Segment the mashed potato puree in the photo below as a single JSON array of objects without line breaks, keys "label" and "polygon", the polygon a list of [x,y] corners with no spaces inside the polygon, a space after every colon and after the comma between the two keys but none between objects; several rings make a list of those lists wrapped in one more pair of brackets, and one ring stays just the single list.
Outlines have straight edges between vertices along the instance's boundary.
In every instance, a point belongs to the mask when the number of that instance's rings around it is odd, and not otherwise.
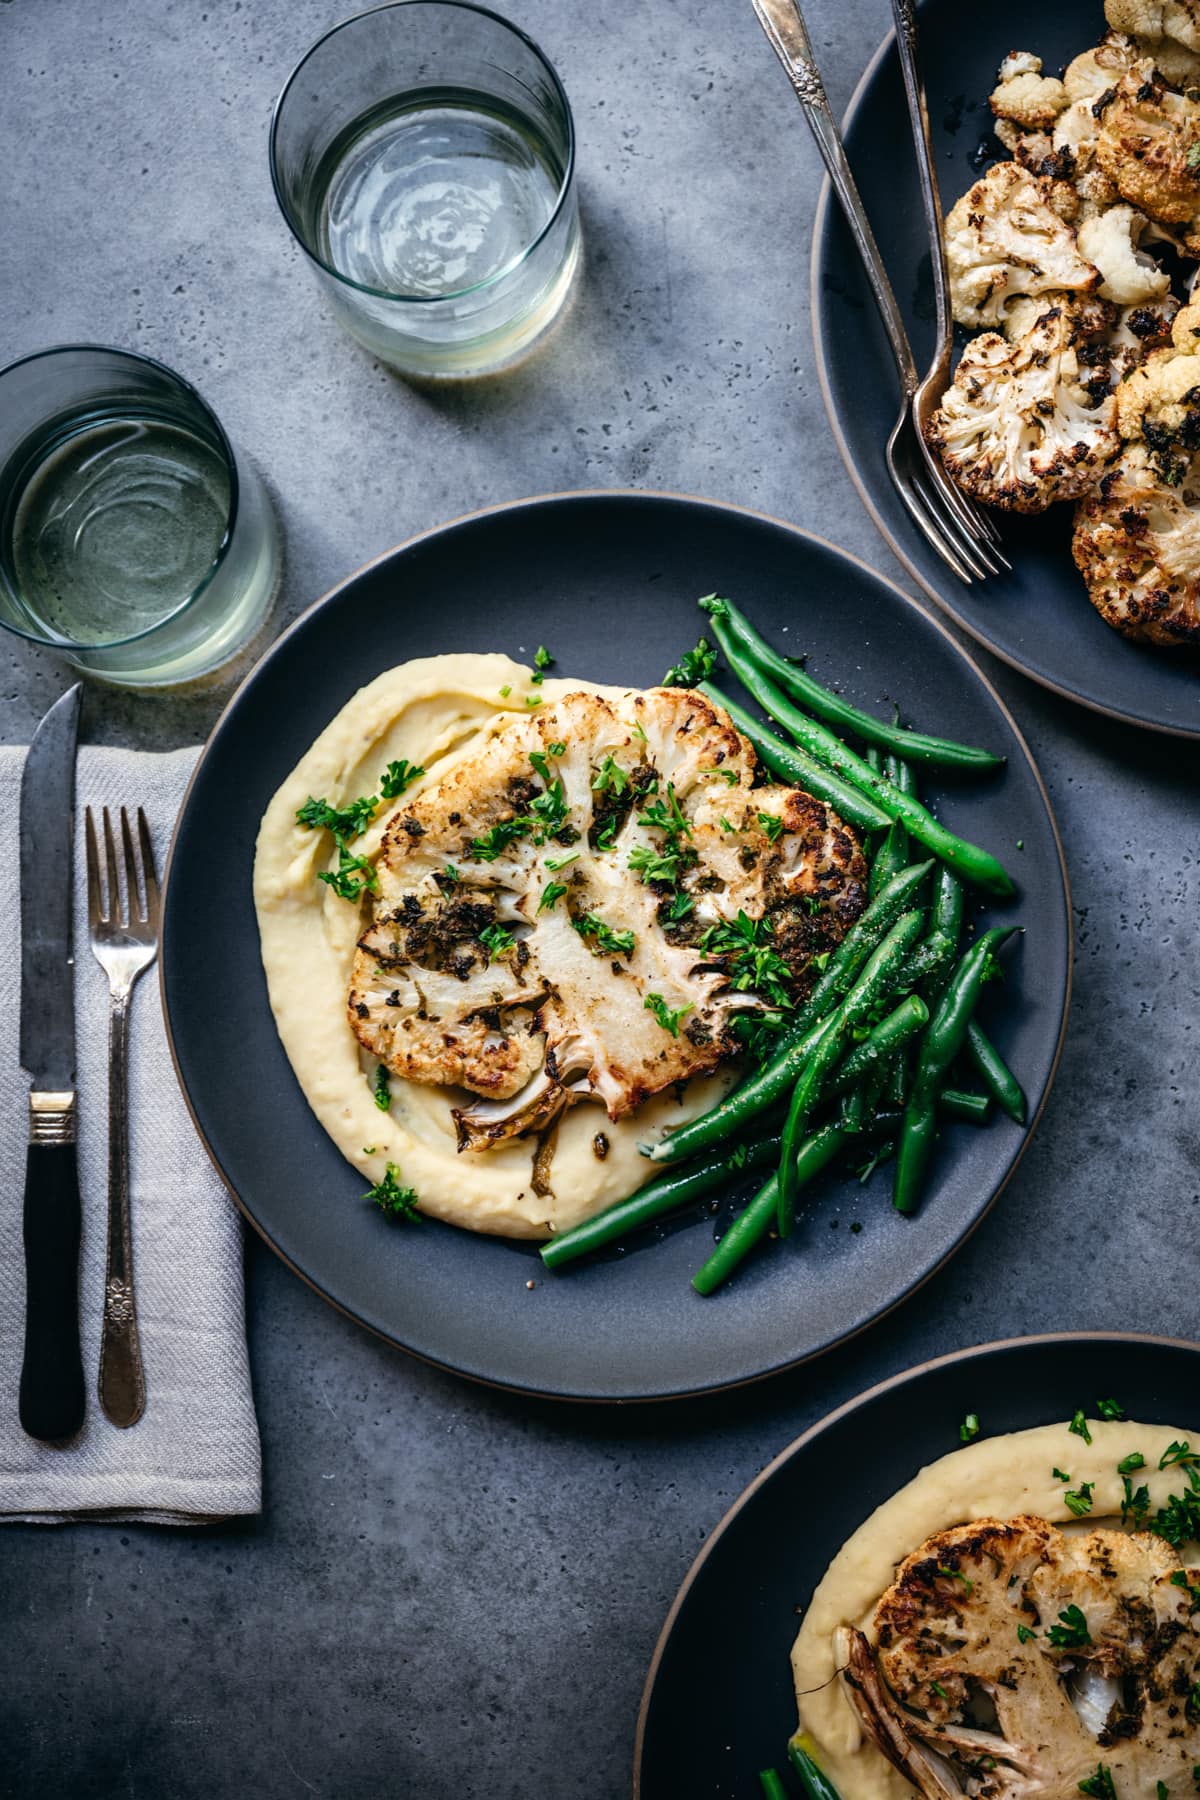
[{"label": "mashed potato puree", "polygon": [[[284,1048],[316,1118],[369,1186],[381,1180],[390,1161],[417,1192],[422,1211],[471,1230],[539,1240],[595,1214],[640,1186],[657,1171],[637,1151],[637,1140],[706,1110],[731,1084],[729,1073],[689,1084],[682,1101],[662,1096],[615,1125],[597,1103],[578,1103],[563,1116],[543,1196],[532,1186],[536,1138],[501,1144],[485,1152],[459,1152],[451,1109],[470,1098],[463,1090],[421,1085],[392,1076],[390,1110],[377,1108],[371,1091],[376,1061],[362,1051],[346,1016],[353,953],[366,916],[362,905],[339,898],[317,873],[337,865],[329,834],[297,825],[295,812],[312,795],[339,807],[364,794],[379,794],[379,776],[390,761],[404,757],[427,771],[406,799],[478,750],[496,720],[528,713],[527,699],[553,700],[581,690],[614,698],[624,691],[560,678],[531,686],[530,670],[502,655],[462,653],[415,660],[385,672],[353,696],[324,730],[272,798],[259,829],[254,870],[254,896],[271,1007]],[[375,857],[396,802],[384,802],[354,849]],[[601,1131],[609,1146],[603,1161],[595,1154],[594,1139]]]},{"label": "mashed potato puree", "polygon": [[957,1450],[928,1466],[873,1513],[839,1551],[814,1594],[793,1647],[792,1666],[802,1728],[815,1740],[818,1760],[845,1800],[911,1800],[915,1791],[865,1736],[836,1672],[835,1634],[841,1626],[857,1626],[875,1643],[873,1616],[877,1603],[893,1581],[898,1565],[935,1533],[985,1518],[1006,1519],[1030,1513],[1057,1524],[1074,1523],[1064,1497],[1068,1486],[1052,1474],[1055,1466],[1069,1472],[1073,1490],[1083,1482],[1094,1483],[1093,1509],[1085,1526],[1118,1523],[1123,1491],[1116,1464],[1137,1450],[1148,1462],[1137,1478],[1149,1486],[1152,1508],[1159,1509],[1182,1482],[1179,1468],[1158,1471],[1159,1461],[1172,1442],[1189,1436],[1187,1429],[1090,1420],[1091,1446],[1061,1423],[990,1438]]}]

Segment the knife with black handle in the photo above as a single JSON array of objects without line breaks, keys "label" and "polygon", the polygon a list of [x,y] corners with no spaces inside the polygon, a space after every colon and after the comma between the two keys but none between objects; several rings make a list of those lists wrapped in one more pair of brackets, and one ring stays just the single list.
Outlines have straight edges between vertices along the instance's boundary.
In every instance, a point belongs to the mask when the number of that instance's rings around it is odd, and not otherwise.
[{"label": "knife with black handle", "polygon": [[23,1429],[32,1437],[54,1444],[75,1436],[84,1421],[85,1395],[79,1333],[78,1278],[81,1215],[75,1137],[75,1052],[71,926],[75,756],[82,687],[77,683],[45,716],[31,744],[23,772],[20,803],[21,921],[22,950],[20,1060],[32,1079],[23,1214],[26,1290],[24,1352],[19,1388],[19,1416]]}]

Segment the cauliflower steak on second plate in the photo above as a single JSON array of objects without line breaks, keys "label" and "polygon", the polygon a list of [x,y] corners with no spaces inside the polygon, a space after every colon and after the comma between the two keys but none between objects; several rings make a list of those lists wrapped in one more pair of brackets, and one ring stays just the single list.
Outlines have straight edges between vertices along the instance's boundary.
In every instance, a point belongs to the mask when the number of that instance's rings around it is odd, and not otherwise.
[{"label": "cauliflower steak on second plate", "polygon": [[655,689],[616,700],[575,692],[527,717],[502,718],[481,748],[393,814],[384,836],[373,915],[358,944],[349,994],[349,1021],[363,1046],[406,1080],[468,1089],[456,1111],[460,1148],[475,1150],[546,1127],[568,1104],[591,1099],[617,1120],[656,1094],[713,1069],[743,1046],[734,1024],[740,1013],[788,1004],[812,985],[814,959],[835,945],[866,904],[866,866],[859,843],[828,806],[796,788],[754,784],[759,773],[753,750],[713,704],[691,690]]}]

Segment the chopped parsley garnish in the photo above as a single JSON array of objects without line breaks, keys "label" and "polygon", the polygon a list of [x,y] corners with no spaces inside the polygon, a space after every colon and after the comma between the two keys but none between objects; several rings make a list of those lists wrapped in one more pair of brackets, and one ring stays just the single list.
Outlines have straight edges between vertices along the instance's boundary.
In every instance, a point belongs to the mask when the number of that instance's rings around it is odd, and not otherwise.
[{"label": "chopped parsley garnish", "polygon": [[1059,1648],[1076,1648],[1091,1644],[1092,1640],[1085,1615],[1077,1605],[1071,1604],[1058,1615],[1059,1622],[1050,1627],[1046,1635],[1052,1645]]},{"label": "chopped parsley garnish", "polygon": [[769,840],[773,845],[779,839],[784,829],[784,821],[780,818],[760,810],[757,815],[758,822],[765,832]]},{"label": "chopped parsley garnish", "polygon": [[731,1029],[752,1057],[761,1063],[773,1056],[778,1047],[779,1034],[785,1022],[785,1013],[777,1011],[761,1012],[744,1012],[736,1014],[731,1023]]},{"label": "chopped parsley garnish", "polygon": [[670,837],[686,836],[691,837],[692,833],[690,825],[680,809],[674,785],[668,784],[666,801],[656,797],[637,817],[638,825],[649,828],[661,829]]},{"label": "chopped parsley garnish", "polygon": [[538,707],[543,704],[543,699],[541,696],[527,695],[525,698],[525,705],[530,708]]},{"label": "chopped parsley garnish", "polygon": [[377,874],[369,856],[351,854],[343,842],[338,842],[339,859],[336,871],[323,871],[318,873],[318,880],[330,886],[338,896],[349,901],[356,901],[366,889],[375,890],[378,884]]},{"label": "chopped parsley garnish", "polygon": [[691,896],[681,892],[676,892],[670,902],[668,909],[668,917],[671,922],[679,922],[688,916],[694,909],[694,902]]},{"label": "chopped parsley garnish", "polygon": [[1145,1518],[1150,1508],[1150,1495],[1148,1486],[1144,1484],[1134,1491],[1130,1478],[1126,1476],[1123,1480],[1123,1497],[1121,1505],[1121,1522],[1123,1526],[1132,1518],[1134,1529],[1143,1529]]},{"label": "chopped parsley garnish", "polygon": [[970,1442],[979,1435],[981,1427],[978,1415],[974,1413],[968,1413],[959,1428],[960,1441],[965,1444]]},{"label": "chopped parsley garnish", "polygon": [[1146,1460],[1143,1454],[1139,1452],[1134,1452],[1120,1461],[1117,1466],[1117,1473],[1123,1475],[1129,1475],[1146,1466]]},{"label": "chopped parsley garnish", "polygon": [[1082,1483],[1079,1490],[1067,1491],[1064,1497],[1067,1505],[1071,1512],[1077,1517],[1083,1517],[1092,1510],[1094,1491],[1094,1484],[1088,1483]]},{"label": "chopped parsley garnish", "polygon": [[1157,1800],[1169,1800],[1169,1791],[1166,1783],[1160,1779],[1156,1781],[1156,1794]]},{"label": "chopped parsley garnish", "polygon": [[1033,1641],[1038,1635],[1036,1631],[1023,1624],[1018,1624],[1017,1629],[1018,1640],[1023,1644]]},{"label": "chopped parsley garnish", "polygon": [[1079,1783],[1079,1792],[1096,1800],[1119,1800],[1111,1772],[1106,1765],[1099,1763],[1094,1775],[1086,1778]]},{"label": "chopped parsley garnish", "polygon": [[634,734],[644,743],[648,742],[646,734],[640,722],[635,720],[632,729]]},{"label": "chopped parsley garnish", "polygon": [[459,883],[460,877],[458,870],[453,864],[446,864],[443,870],[441,878],[443,882],[453,886]]},{"label": "chopped parsley garnish", "polygon": [[360,835],[371,821],[379,804],[377,796],[368,796],[352,801],[342,808],[336,810],[324,799],[309,798],[296,812],[296,821],[307,829],[325,829],[330,831],[336,840],[350,840]]},{"label": "chopped parsley garnish", "polygon": [[1072,1478],[1070,1474],[1063,1471],[1057,1467],[1053,1467],[1052,1474],[1054,1478],[1064,1483],[1069,1483]]},{"label": "chopped parsley garnish", "polygon": [[545,861],[545,867],[555,873],[578,859],[580,854],[579,850],[573,850],[562,856],[553,858],[547,857]]},{"label": "chopped parsley garnish", "polygon": [[671,1010],[662,995],[657,993],[647,993],[644,1002],[644,1009],[653,1012],[659,1024],[673,1037],[678,1036],[680,1022],[692,1008],[689,1004],[675,1011]]},{"label": "chopped parsley garnish", "polygon": [[373,1088],[373,1095],[376,1106],[381,1110],[387,1112],[390,1107],[391,1096],[389,1072],[385,1064],[381,1062],[377,1065]]},{"label": "chopped parsley garnish", "polygon": [[553,665],[555,660],[544,645],[538,647],[534,657],[534,672],[531,677],[532,683],[540,685],[544,679],[544,671]]},{"label": "chopped parsley garnish", "polygon": [[573,928],[581,935],[593,939],[594,954],[630,954],[634,948],[635,938],[633,930],[613,930],[595,912],[590,912],[572,921]]},{"label": "chopped parsley garnish", "polygon": [[944,1701],[948,1701],[948,1697],[945,1687],[939,1682],[935,1680],[930,1682],[930,1687],[931,1691]]},{"label": "chopped parsley garnish", "polygon": [[1100,1418],[1107,1421],[1122,1420],[1126,1417],[1123,1407],[1114,1399],[1102,1399],[1097,1401],[1097,1411]]},{"label": "chopped parsley garnish", "polygon": [[719,815],[719,822],[721,829],[727,833],[732,833],[736,830],[733,824],[723,815]]},{"label": "chopped parsley garnish", "polygon": [[373,1201],[387,1217],[397,1221],[414,1222],[418,1219],[418,1196],[413,1188],[402,1185],[398,1166],[389,1162],[383,1179],[365,1194],[362,1198]]},{"label": "chopped parsley garnish", "polygon": [[426,773],[424,766],[410,764],[406,759],[402,759],[390,761],[380,780],[380,788],[383,798],[390,799],[399,797],[418,779]]},{"label": "chopped parsley garnish", "polygon": [[1161,1458],[1158,1466],[1160,1471],[1172,1466],[1185,1466],[1200,1463],[1200,1455],[1191,1451],[1190,1442],[1176,1440],[1171,1443]]},{"label": "chopped parsley garnish", "polygon": [[592,778],[591,785],[592,790],[599,793],[610,792],[618,796],[625,792],[630,785],[630,777],[611,754],[606,754],[600,766]]},{"label": "chopped parsley garnish", "polygon": [[694,687],[710,678],[716,665],[717,652],[705,637],[701,637],[693,650],[684,654],[678,663],[668,670],[661,685],[668,686]]},{"label": "chopped parsley garnish", "polygon": [[1177,1549],[1200,1536],[1200,1493],[1193,1487],[1191,1491],[1169,1497],[1166,1507],[1159,1510],[1149,1527],[1150,1531]]},{"label": "chopped parsley garnish", "polygon": [[511,695],[512,689],[510,684],[505,684],[499,688],[499,693],[502,698],[507,698]]},{"label": "chopped parsley garnish", "polygon": [[618,825],[618,818],[613,815],[596,835],[594,847],[597,851],[606,851],[612,849]]},{"label": "chopped parsley garnish", "polygon": [[787,1008],[791,1004],[787,984],[791,971],[783,957],[772,947],[773,925],[769,917],[753,920],[740,908],[736,921],[709,927],[700,938],[698,948],[703,955],[729,957],[730,984],[735,991],[762,993],[775,1008]]},{"label": "chopped parsley garnish", "polygon": [[529,820],[519,816],[495,825],[484,835],[473,839],[470,846],[470,853],[474,859],[488,862],[496,860],[511,844],[525,834]]},{"label": "chopped parsley garnish", "polygon": [[546,790],[532,800],[529,807],[530,821],[534,828],[534,843],[540,845],[558,833],[566,822],[569,809],[566,801],[564,784],[560,778],[547,783]]},{"label": "chopped parsley garnish", "polygon": [[719,778],[731,786],[738,784],[739,776],[736,771],[724,768],[711,767],[697,770],[698,777]]},{"label": "chopped parsley garnish", "polygon": [[628,869],[641,874],[644,883],[663,882],[673,884],[677,879],[682,859],[678,851],[671,849],[661,851],[650,845],[637,845],[631,851],[627,863]]},{"label": "chopped parsley garnish", "polygon": [[1186,1591],[1189,1601],[1189,1610],[1192,1615],[1200,1611],[1200,1586],[1189,1582],[1187,1572],[1182,1569],[1173,1573],[1170,1578],[1171,1584]]},{"label": "chopped parsley garnish", "polygon": [[957,1570],[947,1565],[937,1565],[937,1573],[962,1585],[968,1595],[972,1592],[974,1585],[973,1581]]},{"label": "chopped parsley garnish", "polygon": [[1080,1437],[1090,1446],[1093,1440],[1083,1409],[1078,1409],[1075,1413],[1068,1428],[1071,1433]]},{"label": "chopped parsley garnish", "polygon": [[568,891],[567,884],[551,880],[546,884],[542,892],[537,909],[538,913],[551,910],[560,898]]},{"label": "chopped parsley garnish", "polygon": [[504,959],[512,951],[515,941],[513,934],[498,924],[494,924],[484,929],[478,936],[488,954],[489,963]]}]

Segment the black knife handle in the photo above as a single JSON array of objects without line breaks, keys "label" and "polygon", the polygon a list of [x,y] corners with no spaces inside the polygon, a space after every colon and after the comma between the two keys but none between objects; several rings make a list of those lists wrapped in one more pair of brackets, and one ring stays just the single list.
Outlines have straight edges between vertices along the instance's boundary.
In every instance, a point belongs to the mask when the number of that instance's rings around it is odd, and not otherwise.
[{"label": "black knife handle", "polygon": [[26,1276],[26,1310],[24,1354],[19,1393],[19,1416],[23,1429],[35,1439],[53,1441],[71,1438],[83,1424],[85,1394],[79,1335],[78,1274],[81,1220],[76,1143],[30,1143],[27,1155],[23,1224]]}]

